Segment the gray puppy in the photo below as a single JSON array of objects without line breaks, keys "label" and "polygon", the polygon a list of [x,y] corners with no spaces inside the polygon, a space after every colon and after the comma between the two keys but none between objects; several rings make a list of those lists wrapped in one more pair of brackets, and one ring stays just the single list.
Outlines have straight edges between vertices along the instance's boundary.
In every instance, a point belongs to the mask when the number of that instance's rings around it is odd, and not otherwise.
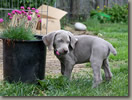
[{"label": "gray puppy", "polygon": [[71,73],[75,64],[85,63],[86,62],[90,62],[93,70],[94,78],[93,84],[93,88],[97,86],[102,82],[101,67],[104,69],[105,75],[106,80],[110,80],[112,78],[112,74],[110,69],[109,66],[108,57],[111,51],[115,56],[117,53],[114,47],[108,42],[103,39],[100,38],[95,36],[86,35],[82,35],[74,36],[71,32],[63,30],[59,30],[59,31],[52,32],[46,35],[42,38],[46,46],[48,46],[48,50],[52,50],[52,47],[54,47],[54,52],[56,56],[59,60],[61,64],[61,74],[69,78],[71,77]]}]

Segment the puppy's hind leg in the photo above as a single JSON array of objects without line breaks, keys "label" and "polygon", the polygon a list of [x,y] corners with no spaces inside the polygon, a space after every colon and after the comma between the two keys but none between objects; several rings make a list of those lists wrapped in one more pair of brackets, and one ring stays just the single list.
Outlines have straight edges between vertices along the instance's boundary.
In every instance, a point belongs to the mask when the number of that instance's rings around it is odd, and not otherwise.
[{"label": "puppy's hind leg", "polygon": [[109,79],[110,81],[112,77],[112,73],[109,66],[108,58],[104,60],[103,63],[103,67],[105,74],[105,79],[109,81]]}]

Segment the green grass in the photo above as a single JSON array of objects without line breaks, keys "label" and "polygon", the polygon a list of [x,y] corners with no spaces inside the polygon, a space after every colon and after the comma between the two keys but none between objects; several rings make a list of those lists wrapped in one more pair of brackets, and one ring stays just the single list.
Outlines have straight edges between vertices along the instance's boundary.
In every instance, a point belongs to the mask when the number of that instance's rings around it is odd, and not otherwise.
[{"label": "green grass", "polygon": [[4,30],[2,34],[0,34],[0,37],[6,38],[14,40],[36,40],[36,38],[35,38],[33,33],[31,29],[30,28],[26,28],[23,26],[19,26],[15,27],[10,27]]},{"label": "green grass", "polygon": [[87,30],[91,31],[96,34],[97,33],[105,33],[103,34],[107,33],[111,32],[109,33],[115,33],[117,34],[120,33],[118,34],[128,32],[128,25],[125,23],[120,24],[122,23],[108,23],[102,24],[96,19],[88,19],[84,22],[83,23],[87,26]]},{"label": "green grass", "polygon": [[[70,81],[65,78],[60,77],[56,78],[47,78],[47,80],[43,81],[41,81],[41,85],[43,89],[46,89],[45,94],[46,92],[47,96],[128,96],[128,80],[126,79],[128,76],[128,69],[127,65],[122,66],[124,67],[112,69],[114,78],[113,76],[113,78],[112,81],[108,82],[104,81],[98,88],[93,89],[92,86],[92,80],[93,80],[91,71],[87,72],[88,71],[83,71],[78,74],[74,74],[75,77],[76,75],[76,78],[73,78],[72,81]],[[82,72],[83,74],[83,75],[81,74]],[[123,81],[123,82],[120,81],[124,80]],[[104,78],[104,73],[103,76]]]},{"label": "green grass", "polygon": [[[27,84],[19,82],[19,83],[10,84],[7,82],[1,82],[0,87],[0,95],[3,96],[128,96],[128,69],[127,64],[125,64],[121,66],[123,67],[117,68],[112,68],[113,75],[113,79],[110,82],[104,81],[103,82],[98,88],[92,88],[92,79],[93,81],[92,74],[92,70],[88,71],[81,71],[80,73],[76,74],[73,75],[73,79],[71,81],[63,77],[59,76],[53,76],[55,77],[48,76],[47,75],[46,80],[39,80],[39,81],[41,85]],[[104,72],[103,74],[103,79],[104,77]],[[82,73],[84,74],[81,74]]]},{"label": "green grass", "polygon": [[[94,24],[94,22],[96,23],[96,21],[89,21],[85,22],[85,23],[88,27],[88,31],[91,31],[95,33],[101,33],[103,38],[113,44],[117,51],[117,56],[112,56],[114,55],[110,54],[109,59],[110,63],[110,67],[113,74],[113,77],[111,81],[109,82],[105,81],[104,77],[104,73],[102,69],[103,80],[104,79],[103,83],[99,85],[100,86],[96,88],[92,88],[93,75],[92,70],[89,63],[85,65],[88,67],[84,68],[87,70],[82,70],[78,73],[73,73],[72,78],[73,76],[72,80],[68,80],[60,75],[50,76],[46,76],[45,80],[39,80],[40,85],[31,84],[27,84],[19,82],[20,83],[14,83],[10,84],[7,82],[0,82],[0,95],[5,96],[128,96],[128,25],[126,24],[117,24],[119,23],[111,24],[102,24],[98,23],[98,24]],[[91,22],[93,22],[92,23],[88,23]]]},{"label": "green grass", "polygon": [[20,82],[16,83],[9,83],[5,81],[1,82],[0,83],[0,96],[42,96],[43,95],[44,97],[45,93],[44,95],[43,91],[40,90],[37,86],[38,85],[33,84],[29,84]]}]

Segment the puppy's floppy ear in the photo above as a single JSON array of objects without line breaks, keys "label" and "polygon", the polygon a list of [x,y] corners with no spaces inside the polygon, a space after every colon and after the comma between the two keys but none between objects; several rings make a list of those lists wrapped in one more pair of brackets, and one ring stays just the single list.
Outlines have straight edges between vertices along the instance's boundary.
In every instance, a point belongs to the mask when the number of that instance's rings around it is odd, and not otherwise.
[{"label": "puppy's floppy ear", "polygon": [[42,37],[42,39],[46,46],[48,46],[48,49],[51,50],[52,50],[54,38],[57,32],[53,32],[49,33],[46,35]]},{"label": "puppy's floppy ear", "polygon": [[78,40],[78,39],[74,37],[74,35],[70,32],[68,30],[68,35],[70,36],[71,40],[70,44],[73,50],[75,47],[75,45]]}]

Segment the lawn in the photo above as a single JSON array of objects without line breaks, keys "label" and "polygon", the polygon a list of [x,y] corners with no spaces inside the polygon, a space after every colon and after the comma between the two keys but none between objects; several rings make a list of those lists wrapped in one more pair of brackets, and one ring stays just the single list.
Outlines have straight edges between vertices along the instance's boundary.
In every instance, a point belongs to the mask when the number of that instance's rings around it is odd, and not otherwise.
[{"label": "lawn", "polygon": [[[50,76],[46,76],[46,80],[39,80],[37,81],[41,84],[40,85],[34,84],[28,84],[19,82],[17,83],[13,83],[11,84],[5,81],[0,82],[0,95],[3,96],[128,96],[128,24],[120,23],[115,23],[113,24],[109,23],[101,24],[96,21],[92,20],[87,20],[87,21],[83,23],[86,24],[88,28],[87,29],[88,31],[92,31],[94,35],[98,35],[113,44],[117,51],[117,56],[113,56],[112,53],[109,58],[111,70],[113,74],[113,79],[109,82],[108,82],[104,80],[102,84],[98,87],[96,88],[92,88],[93,75],[92,70],[90,67],[90,64],[86,64],[86,68],[90,69],[88,71],[82,70],[81,72],[77,73],[73,73],[73,79],[70,81],[60,75]],[[104,79],[104,73],[102,69],[103,79]]]}]

